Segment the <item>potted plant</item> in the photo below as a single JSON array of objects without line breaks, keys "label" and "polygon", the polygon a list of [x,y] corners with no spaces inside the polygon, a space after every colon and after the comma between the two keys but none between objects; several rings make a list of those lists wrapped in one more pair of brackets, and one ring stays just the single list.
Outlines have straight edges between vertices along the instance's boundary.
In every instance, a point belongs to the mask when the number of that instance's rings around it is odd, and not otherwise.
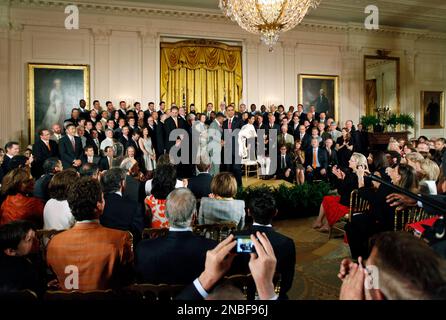
[{"label": "potted plant", "polygon": [[366,131],[368,131],[369,127],[371,127],[375,128],[375,126],[379,124],[379,120],[376,115],[365,115],[361,117],[360,121]]},{"label": "potted plant", "polygon": [[415,117],[411,114],[407,114],[403,113],[398,116],[398,123],[402,126],[403,126],[405,131],[408,131],[408,128],[413,128],[415,125]]},{"label": "potted plant", "polygon": [[396,127],[397,126],[399,122],[399,118],[396,114],[392,113],[391,115],[390,113],[386,121],[386,125],[390,126],[393,133],[395,131]]}]

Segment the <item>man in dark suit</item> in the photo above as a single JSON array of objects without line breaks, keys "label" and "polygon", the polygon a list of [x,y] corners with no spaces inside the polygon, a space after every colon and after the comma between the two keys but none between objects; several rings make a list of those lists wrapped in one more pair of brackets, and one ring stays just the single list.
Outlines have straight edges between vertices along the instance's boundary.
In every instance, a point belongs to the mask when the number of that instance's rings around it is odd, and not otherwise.
[{"label": "man in dark suit", "polygon": [[287,153],[288,150],[287,145],[281,145],[280,148],[280,153],[278,157],[277,165],[276,178],[286,180],[286,181],[291,182],[295,181],[296,176],[295,175],[295,169],[293,163],[293,162],[289,153]]},{"label": "man in dark suit", "polygon": [[43,165],[46,159],[53,157],[59,157],[58,143],[50,139],[51,135],[49,129],[43,129],[39,131],[39,135],[40,139],[35,142],[32,149],[33,158],[32,171],[33,175],[37,180],[43,173]]},{"label": "man in dark suit", "polygon": [[353,124],[353,121],[351,120],[347,120],[345,123],[345,127],[346,127],[351,136],[351,141],[353,145],[353,152],[358,152],[360,153],[362,149],[361,142],[361,136],[360,132],[356,130]]},{"label": "man in dark suit", "polygon": [[147,120],[151,115],[152,117],[153,112],[154,112],[158,113],[156,111],[154,102],[149,102],[148,105],[148,109],[144,111],[144,123],[147,124]]},{"label": "man in dark suit", "polygon": [[[322,112],[328,112],[330,109],[330,104],[328,99],[325,94],[325,90],[324,89],[320,89],[320,93],[318,97],[313,103],[317,108],[317,110],[321,111]],[[318,117],[317,118],[319,121]]]},{"label": "man in dark suit", "polygon": [[41,199],[46,202],[50,199],[48,187],[50,182],[55,174],[63,170],[62,163],[57,157],[53,157],[45,160],[43,167],[43,173],[36,181],[34,187],[33,196]]},{"label": "man in dark suit", "polygon": [[71,112],[71,116],[70,118],[65,120],[64,123],[64,127],[66,123],[70,123],[74,125],[75,125],[76,128],[79,124],[80,118],[80,112],[78,108],[73,108]]},{"label": "man in dark suit", "polygon": [[[231,150],[224,151],[224,155],[229,151],[231,155],[231,159],[230,163],[226,163],[228,159],[224,159],[223,164],[227,171],[233,173],[235,178],[236,178],[238,187],[242,187],[242,171],[241,160],[238,154],[238,147],[236,147],[236,140],[238,140],[238,135],[232,135],[234,130],[240,129],[243,125],[243,121],[239,118],[235,116],[235,111],[233,106],[229,105],[226,109],[226,113],[227,119],[223,123],[222,127],[223,131],[222,139],[225,140],[225,134],[231,134],[232,136],[232,143]],[[225,144],[225,149],[229,145],[227,141]]]},{"label": "man in dark suit", "polygon": [[132,140],[130,135],[130,131],[128,126],[124,126],[122,129],[122,133],[119,139],[119,142],[123,145],[124,149],[124,154],[129,146],[133,146]]},{"label": "man in dark suit", "polygon": [[155,121],[155,140],[151,141],[154,142],[154,146],[157,157],[158,158],[165,153],[166,145],[165,138],[165,134],[164,123],[165,115],[158,118],[160,119]]},{"label": "man in dark suit", "polygon": [[90,119],[90,113],[86,108],[86,101],[83,99],[82,98],[79,102],[79,109],[80,113],[79,118],[87,120],[88,119]]},{"label": "man in dark suit", "polygon": [[167,198],[166,205],[166,215],[170,225],[170,229],[167,236],[159,238],[141,241],[137,247],[135,253],[135,266],[138,281],[143,283],[188,284],[192,283],[201,274],[205,267],[206,253],[217,245],[217,242],[193,234],[191,227],[196,215],[196,199],[190,190],[186,188],[178,188],[171,192]]},{"label": "man in dark suit", "polygon": [[93,163],[99,166],[99,163],[102,157],[95,155],[93,146],[89,145],[87,145],[84,149],[84,154],[82,157],[82,164],[89,163]]},{"label": "man in dark suit", "polygon": [[[291,289],[295,272],[296,254],[295,244],[293,240],[279,233],[273,229],[272,224],[273,217],[277,214],[277,209],[275,200],[272,194],[266,191],[261,191],[252,195],[247,202],[248,211],[248,215],[252,216],[253,220],[253,224],[248,233],[254,234],[257,232],[265,233],[271,244],[274,250],[277,262],[276,269],[276,273],[281,274],[281,287],[279,297],[281,299],[287,299],[287,292]],[[245,257],[245,272],[249,274],[248,261],[249,257]]]},{"label": "man in dark suit", "polygon": [[306,132],[306,129],[304,125],[301,125],[300,124],[298,133],[295,136],[295,140],[299,140],[301,143],[301,149],[305,151],[310,147],[311,141],[311,135]]},{"label": "man in dark suit", "polygon": [[202,159],[197,166],[197,170],[199,171],[198,175],[193,177],[189,179],[187,188],[188,187],[197,199],[201,199],[203,197],[208,197],[212,192],[210,187],[212,179],[212,175],[209,174],[210,164]]},{"label": "man in dark suit", "polygon": [[99,138],[98,132],[94,127],[90,132],[90,137],[91,138],[87,139],[87,145],[91,145],[93,147],[94,151],[94,155],[100,156],[100,145],[101,141]]},{"label": "man in dark suit", "polygon": [[66,136],[62,137],[59,143],[59,153],[64,169],[67,169],[73,167],[77,169],[81,166],[82,162],[81,160],[82,156],[82,151],[83,151],[81,139],[75,136],[76,132],[76,128],[74,124],[69,124],[66,129]]},{"label": "man in dark suit", "polygon": [[294,136],[294,140],[296,140],[296,137],[299,133],[300,119],[298,115],[296,114],[294,114],[292,119],[293,120],[289,122],[289,126],[288,133],[289,133]]},{"label": "man in dark suit", "polygon": [[164,101],[160,101],[159,106],[159,112],[158,110],[159,119],[161,119],[161,117],[164,113],[165,115],[165,103]]},{"label": "man in dark suit", "polygon": [[307,177],[307,181],[312,181],[315,179],[325,179],[327,174],[328,162],[328,157],[325,148],[319,148],[319,142],[317,138],[311,138],[311,148],[308,149],[305,154],[305,165]]},{"label": "man in dark suit", "polygon": [[104,150],[104,156],[100,159],[99,164],[99,170],[101,171],[105,171],[111,169],[113,164],[113,154],[114,152],[112,147],[111,146],[107,146]]},{"label": "man in dark suit", "polygon": [[302,104],[298,104],[296,113],[299,118],[300,124],[303,124],[305,120],[307,117],[306,113],[304,111],[304,106]]},{"label": "man in dark suit", "polygon": [[126,198],[123,196],[126,186],[125,182],[127,175],[124,169],[114,168],[107,171],[102,177],[101,181],[104,192],[105,205],[103,214],[100,217],[100,221],[101,225],[110,228],[128,231],[132,233],[135,246],[141,239],[142,233],[144,227],[144,208],[141,204]]},{"label": "man in dark suit", "polygon": [[119,106],[118,113],[119,111],[120,118],[122,118],[126,119],[127,115],[127,106],[125,101],[120,101]]},{"label": "man in dark suit", "polygon": [[[171,109],[170,117],[165,120],[164,124],[165,140],[166,152],[169,153],[172,146],[173,147],[176,143],[176,141],[171,141],[169,140],[169,136],[171,132],[177,129],[181,129],[186,130],[186,123],[179,115],[179,111],[178,107],[174,106]],[[177,137],[177,142],[182,139],[179,137]],[[182,137],[185,138],[187,137]]]},{"label": "man in dark suit", "polygon": [[307,113],[307,117],[308,121],[310,119],[309,114],[311,114],[311,119],[310,123],[314,120],[315,120],[319,121],[320,117],[320,115],[317,111],[316,113],[316,109],[314,105],[311,105],[310,108],[309,112]]},{"label": "man in dark suit", "polygon": [[9,142],[5,144],[5,151],[6,153],[3,159],[2,165],[1,166],[1,170],[4,177],[9,171],[9,164],[12,158],[15,156],[19,155],[20,151],[20,147],[18,142],[12,141]]}]

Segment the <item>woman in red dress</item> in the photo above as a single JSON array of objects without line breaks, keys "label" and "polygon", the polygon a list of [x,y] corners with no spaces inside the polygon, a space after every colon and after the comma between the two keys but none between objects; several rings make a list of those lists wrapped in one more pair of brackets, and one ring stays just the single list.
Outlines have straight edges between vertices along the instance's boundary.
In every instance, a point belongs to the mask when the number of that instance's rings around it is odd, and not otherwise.
[{"label": "woman in red dress", "polygon": [[333,225],[341,218],[349,212],[350,198],[351,192],[359,187],[363,186],[364,173],[367,169],[367,160],[365,156],[359,153],[353,153],[349,161],[349,167],[345,172],[340,170],[335,166],[332,171],[336,178],[334,182],[339,196],[325,196],[320,207],[320,212],[318,217],[312,227],[322,232],[328,232],[332,225]]}]

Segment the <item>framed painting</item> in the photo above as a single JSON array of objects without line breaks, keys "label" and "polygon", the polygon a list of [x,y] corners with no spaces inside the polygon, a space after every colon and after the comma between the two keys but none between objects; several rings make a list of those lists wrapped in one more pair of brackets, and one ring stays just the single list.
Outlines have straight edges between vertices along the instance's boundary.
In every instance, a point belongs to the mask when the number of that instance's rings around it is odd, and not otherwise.
[{"label": "framed painting", "polygon": [[444,92],[440,91],[421,91],[421,129],[435,129],[444,127],[444,115],[445,111],[444,106]]},{"label": "framed painting", "polygon": [[303,104],[305,112],[309,111],[310,106],[314,105],[317,113],[325,112],[328,117],[332,117],[338,122],[339,108],[339,76],[323,75],[318,75],[300,74],[298,80],[298,93],[299,91],[298,99],[299,103]]},{"label": "framed painting", "polygon": [[56,123],[63,125],[65,119],[70,118],[72,108],[79,106],[79,102],[82,98],[86,101],[86,105],[90,106],[90,73],[88,65],[68,65],[28,63],[28,103],[29,125],[29,133],[30,143],[34,143],[40,129],[50,129]]}]

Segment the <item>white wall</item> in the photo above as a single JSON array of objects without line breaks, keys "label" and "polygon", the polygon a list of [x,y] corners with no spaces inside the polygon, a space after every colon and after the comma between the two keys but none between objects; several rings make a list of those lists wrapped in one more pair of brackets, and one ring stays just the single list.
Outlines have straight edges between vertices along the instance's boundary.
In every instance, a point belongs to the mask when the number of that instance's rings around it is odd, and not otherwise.
[{"label": "white wall", "polygon": [[[239,42],[243,47],[244,90],[243,97],[244,103],[296,105],[298,100],[298,74],[340,75],[340,120],[352,119],[356,122],[365,113],[363,56],[375,53],[377,49],[391,50],[391,56],[400,57],[401,111],[413,112],[419,121],[420,90],[446,90],[446,35],[440,35],[438,39],[431,39],[421,31],[409,30],[371,32],[359,29],[351,24],[339,25],[306,25],[284,34],[273,52],[259,42],[258,37],[247,33],[234,24],[211,15],[198,19],[194,16],[183,15],[133,14],[128,10],[107,10],[97,11],[81,10],[80,30],[65,30],[63,25],[65,17],[63,7],[59,6],[33,8],[27,7],[26,2],[19,7],[8,7],[0,5],[0,21],[0,105],[0,145],[11,139],[21,139],[22,144],[28,141],[27,77],[26,63],[39,63],[89,64],[91,68],[90,100],[99,99],[103,106],[109,98],[116,106],[119,100],[141,101],[144,107],[151,101],[159,102],[159,44],[161,37],[174,37],[205,38]],[[446,129],[434,130],[421,130],[418,126],[415,133],[433,136],[446,136]]]}]

